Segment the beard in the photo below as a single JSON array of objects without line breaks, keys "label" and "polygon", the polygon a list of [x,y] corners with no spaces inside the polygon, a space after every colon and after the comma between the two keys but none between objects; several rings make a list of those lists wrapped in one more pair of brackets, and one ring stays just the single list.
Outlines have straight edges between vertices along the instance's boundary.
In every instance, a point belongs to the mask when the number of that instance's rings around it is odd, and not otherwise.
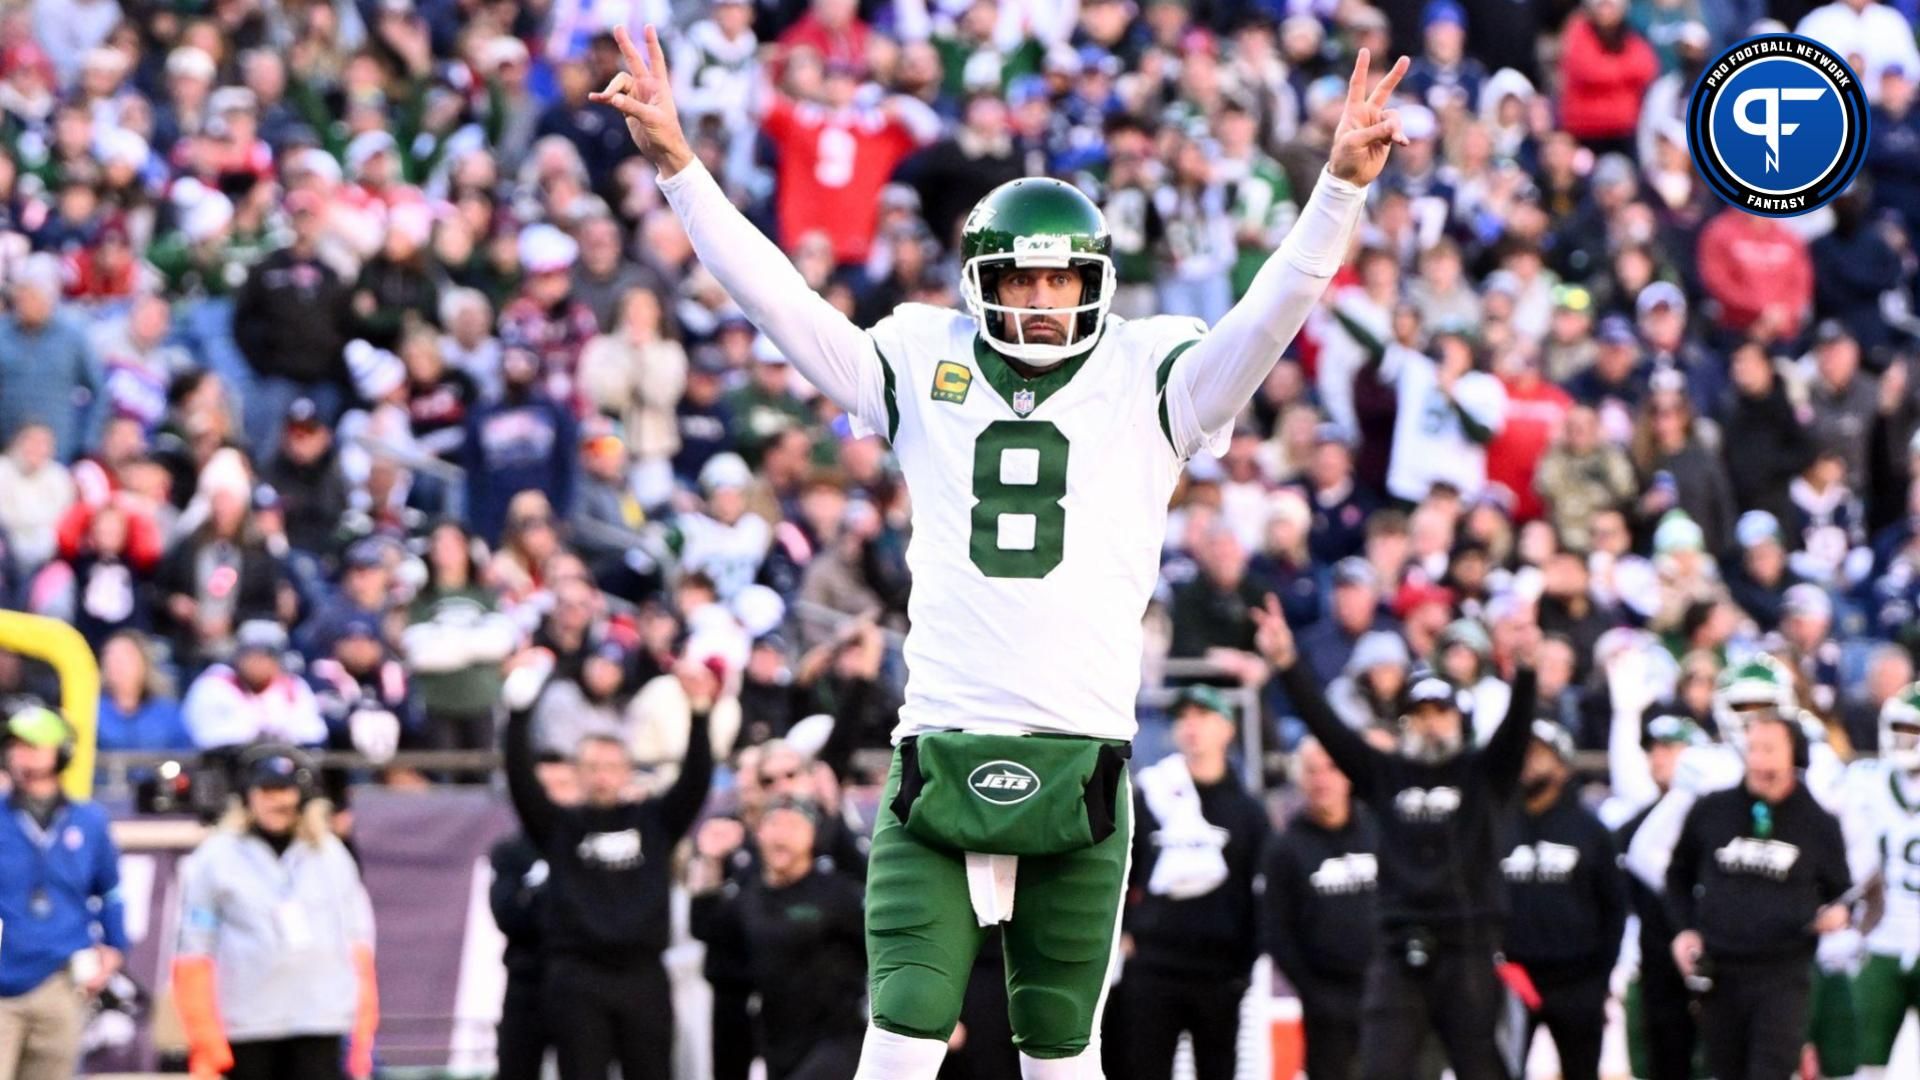
[{"label": "beard", "polygon": [[1068,330],[1065,320],[1054,316],[1042,315],[1029,315],[1019,320],[1020,340],[1027,343],[1060,345],[1068,343]]},{"label": "beard", "polygon": [[1402,755],[1413,761],[1430,764],[1442,763],[1458,755],[1463,748],[1463,736],[1434,737],[1421,734],[1409,733],[1403,737],[1401,744]]}]

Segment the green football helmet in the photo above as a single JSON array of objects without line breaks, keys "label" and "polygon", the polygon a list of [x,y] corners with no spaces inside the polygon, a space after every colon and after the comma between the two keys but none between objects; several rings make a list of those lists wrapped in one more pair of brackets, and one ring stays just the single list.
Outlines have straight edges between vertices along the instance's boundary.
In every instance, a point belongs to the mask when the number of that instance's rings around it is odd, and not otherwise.
[{"label": "green football helmet", "polygon": [[1770,711],[1781,717],[1796,717],[1799,708],[1792,675],[1783,662],[1770,654],[1758,653],[1744,663],[1728,667],[1717,677],[1712,699],[1713,714],[1722,741],[1744,750],[1746,727],[1754,712]]},{"label": "green football helmet", "polygon": [[[1103,331],[1116,289],[1110,236],[1103,214],[1090,198],[1067,182],[1037,176],[1004,183],[981,199],[964,221],[961,242],[963,303],[979,322],[982,336],[995,351],[1034,367],[1051,368],[1094,347]],[[999,277],[1014,268],[1070,268],[1078,271],[1084,283],[1081,304],[1071,307],[1045,310],[1007,306],[999,302]],[[1067,341],[1059,345],[1024,341],[1023,320],[1038,313],[1068,318]]]},{"label": "green football helmet", "polygon": [[1907,686],[1885,703],[1879,713],[1878,750],[1880,758],[1891,767],[1912,772],[1920,772],[1920,682]]}]

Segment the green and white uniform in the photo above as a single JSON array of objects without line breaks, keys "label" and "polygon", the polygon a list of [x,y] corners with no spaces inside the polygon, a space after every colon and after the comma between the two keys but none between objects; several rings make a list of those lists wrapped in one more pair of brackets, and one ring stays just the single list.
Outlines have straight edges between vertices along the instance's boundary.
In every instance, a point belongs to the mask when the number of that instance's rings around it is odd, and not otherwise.
[{"label": "green and white uniform", "polygon": [[[919,768],[931,740],[950,748],[969,740],[1068,739],[1094,750],[1131,740],[1143,647],[1141,623],[1156,578],[1169,498],[1187,455],[1223,439],[1337,270],[1364,201],[1365,190],[1324,175],[1297,228],[1254,282],[1248,298],[1210,330],[1191,318],[1123,319],[1106,313],[1115,283],[1106,224],[1089,201],[1055,180],[1018,180],[989,195],[968,219],[970,254],[962,291],[975,315],[909,304],[864,333],[808,289],[773,245],[738,214],[698,164],[661,183],[703,263],[807,380],[893,444],[914,500],[908,677],[893,771],[871,849],[867,910],[872,1022],[860,1077],[923,1080],[937,1071],[988,916],[1006,908],[980,899],[1013,881],[1004,932],[1013,1030],[1027,1080],[1086,1076],[1117,941],[1131,830],[1124,768],[1107,772],[1108,829],[1081,848],[1006,860],[1016,846],[951,848],[928,842],[916,810],[904,824],[892,805],[906,775]],[[1097,302],[1055,311],[1074,326],[1065,344],[1027,342],[1018,310],[1000,306],[982,260],[1083,271]],[[1092,785],[1061,805],[1093,816]],[[1043,372],[1023,379],[1002,356],[1015,354]],[[1022,800],[966,781],[985,803]],[[1078,790],[1028,775],[1039,792]]]},{"label": "green and white uniform", "polygon": [[1855,1001],[1860,1020],[1862,1064],[1886,1067],[1899,1031],[1909,1011],[1920,1009],[1920,775],[1867,759],[1850,766],[1847,783],[1848,799],[1841,819],[1848,843],[1850,869],[1857,883],[1880,873],[1884,881],[1882,911],[1865,936],[1867,959],[1855,982]]}]

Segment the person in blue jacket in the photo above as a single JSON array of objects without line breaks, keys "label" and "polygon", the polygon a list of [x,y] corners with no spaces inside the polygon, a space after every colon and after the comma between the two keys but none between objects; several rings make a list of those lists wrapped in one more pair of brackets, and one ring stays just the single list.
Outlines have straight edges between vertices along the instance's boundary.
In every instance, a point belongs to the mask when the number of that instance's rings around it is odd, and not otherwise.
[{"label": "person in blue jacket", "polygon": [[110,837],[107,813],[94,804],[63,795],[58,776],[72,754],[73,732],[60,715],[34,699],[12,702],[4,728],[4,760],[8,789],[0,822],[0,1074],[22,1080],[67,1080],[76,1074],[86,1013],[84,995],[96,994],[121,965],[128,945],[119,893],[118,854]]},{"label": "person in blue jacket", "polygon": [[506,387],[500,401],[469,412],[464,446],[467,483],[467,516],[476,533],[491,543],[497,543],[505,523],[507,504],[521,490],[536,489],[545,493],[556,514],[564,517],[570,510],[578,450],[578,428],[568,403],[555,400],[541,384],[537,367],[521,352],[509,350],[501,364]]}]

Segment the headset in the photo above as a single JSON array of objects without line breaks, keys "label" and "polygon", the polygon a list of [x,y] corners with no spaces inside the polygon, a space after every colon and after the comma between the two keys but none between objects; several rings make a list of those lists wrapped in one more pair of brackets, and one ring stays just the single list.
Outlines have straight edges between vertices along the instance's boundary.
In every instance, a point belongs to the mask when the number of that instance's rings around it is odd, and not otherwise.
[{"label": "headset", "polygon": [[293,762],[292,778],[298,791],[300,804],[304,806],[319,795],[319,768],[314,758],[301,748],[289,744],[275,743],[261,743],[247,748],[237,760],[234,771],[235,779],[234,790],[243,794],[249,789],[249,781],[255,767],[262,762],[275,757],[287,758]]},{"label": "headset", "polygon": [[56,774],[64,773],[71,764],[75,753],[76,734],[72,726],[58,710],[48,706],[37,696],[22,694],[0,702],[0,711],[6,715],[5,740],[27,742],[28,738],[19,726],[26,716],[36,711],[43,712],[53,717],[62,730],[62,739],[57,749],[54,770]]}]

